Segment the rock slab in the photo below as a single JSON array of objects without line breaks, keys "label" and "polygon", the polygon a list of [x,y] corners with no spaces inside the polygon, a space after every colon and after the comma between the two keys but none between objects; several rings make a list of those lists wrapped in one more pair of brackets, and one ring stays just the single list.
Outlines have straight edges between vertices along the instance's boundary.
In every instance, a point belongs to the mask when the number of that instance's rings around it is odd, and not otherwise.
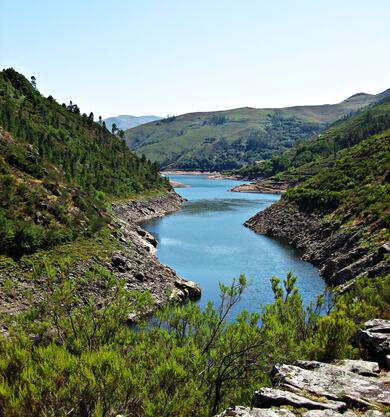
[{"label": "rock slab", "polygon": [[292,365],[276,365],[271,373],[271,377],[276,387],[302,395],[309,393],[318,398],[324,397],[328,400],[341,401],[347,403],[349,406],[361,408],[376,407],[377,405],[386,406],[390,406],[390,387],[385,383],[374,378],[370,378],[347,371],[335,365],[328,364],[314,361],[297,361]]},{"label": "rock slab", "polygon": [[252,404],[256,407],[262,408],[274,406],[284,406],[289,405],[297,408],[318,409],[322,410],[326,409],[333,410],[345,410],[347,407],[346,402],[329,400],[323,401],[314,401],[296,393],[274,388],[262,388],[254,393]]},{"label": "rock slab", "polygon": [[360,329],[353,339],[353,343],[362,350],[362,354],[365,358],[377,360],[381,366],[390,368],[390,364],[388,362],[388,358],[390,354],[390,320],[376,319],[365,322],[365,329]]}]

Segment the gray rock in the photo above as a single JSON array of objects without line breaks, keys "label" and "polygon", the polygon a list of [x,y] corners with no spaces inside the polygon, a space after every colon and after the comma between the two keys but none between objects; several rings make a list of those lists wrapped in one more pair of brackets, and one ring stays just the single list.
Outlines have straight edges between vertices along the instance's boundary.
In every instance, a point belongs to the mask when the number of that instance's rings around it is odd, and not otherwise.
[{"label": "gray rock", "polygon": [[151,244],[155,247],[157,247],[158,242],[157,241],[153,235],[145,230],[138,226],[136,229],[137,233],[145,240]]},{"label": "gray rock", "polygon": [[382,319],[373,319],[366,322],[365,321],[365,325],[366,329],[370,329],[372,331],[383,333],[389,333],[390,335],[390,320]]},{"label": "gray rock", "polygon": [[379,319],[375,319],[365,322],[365,329],[360,329],[353,338],[353,343],[362,350],[362,355],[369,360],[371,358],[377,360],[381,366],[390,368],[385,357],[390,354],[390,320]]},{"label": "gray rock", "polygon": [[355,407],[365,407],[365,408],[379,404],[390,406],[390,387],[377,379],[365,377],[342,369],[334,365],[327,364],[313,361],[298,361],[292,365],[276,365],[271,374],[274,384],[279,388],[294,392],[300,395],[304,395],[308,393],[317,397],[324,397],[332,400],[345,402]]},{"label": "gray rock", "polygon": [[[369,410],[368,410],[361,416],[364,417],[386,417],[386,414],[380,411],[371,409]],[[387,416],[388,417],[388,413]]]},{"label": "gray rock", "polygon": [[139,281],[145,281],[146,278],[144,273],[142,272],[136,272],[135,274],[135,278]]},{"label": "gray rock", "polygon": [[342,360],[337,363],[337,366],[343,370],[359,374],[359,375],[375,377],[379,375],[380,369],[378,363],[376,362],[360,360]]},{"label": "gray rock", "polygon": [[[329,410],[311,410],[307,412],[306,412],[301,415],[301,417],[357,417],[357,414],[351,410],[348,410],[342,414],[338,412],[333,411]],[[385,414],[377,410],[374,410],[370,409],[372,410],[368,410],[363,414],[359,416],[363,417],[386,417]]]},{"label": "gray rock", "polygon": [[123,255],[119,253],[114,253],[111,260],[111,263],[113,267],[122,272],[126,271],[127,269],[127,258]]},{"label": "gray rock", "polygon": [[301,417],[343,417],[343,414],[333,410],[309,410],[311,411],[304,412]]},{"label": "gray rock", "polygon": [[187,280],[180,278],[179,278],[174,282],[174,286],[178,289],[187,293],[190,300],[198,300],[201,296],[201,290],[199,286],[195,283],[192,281]]},{"label": "gray rock", "polygon": [[253,397],[253,404],[255,407],[264,408],[268,407],[288,405],[299,408],[316,409],[327,409],[339,411],[340,410],[345,410],[347,407],[345,402],[329,400],[325,401],[314,401],[303,396],[290,392],[274,388],[263,388],[257,391],[256,391]]},{"label": "gray rock", "polygon": [[240,406],[235,406],[237,407],[227,409],[217,416],[215,417],[229,417],[233,416],[238,417],[295,417],[297,416],[288,409],[280,408],[274,408],[264,409],[244,407]]},{"label": "gray rock", "polygon": [[347,411],[343,413],[343,417],[357,417],[357,415],[351,410],[347,410]]},{"label": "gray rock", "polygon": [[157,241],[153,235],[148,232],[144,235],[144,239],[152,245],[152,246],[157,247],[158,242]]}]

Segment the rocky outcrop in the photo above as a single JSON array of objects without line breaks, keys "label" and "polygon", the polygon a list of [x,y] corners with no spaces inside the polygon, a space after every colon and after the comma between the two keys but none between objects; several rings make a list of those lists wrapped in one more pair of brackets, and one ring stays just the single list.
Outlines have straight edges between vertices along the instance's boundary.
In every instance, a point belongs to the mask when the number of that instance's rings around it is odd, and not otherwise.
[{"label": "rocky outcrop", "polygon": [[[183,302],[189,299],[194,300],[200,298],[201,292],[200,288],[193,282],[180,277],[170,268],[161,264],[155,255],[157,243],[156,239],[137,223],[157,216],[161,216],[179,209],[184,200],[176,193],[172,191],[164,195],[144,200],[139,200],[113,204],[113,214],[111,222],[107,227],[112,233],[103,239],[99,236],[79,245],[80,257],[76,256],[69,272],[69,277],[78,277],[97,267],[106,269],[122,280],[129,291],[150,291],[152,300],[152,304],[149,310],[144,312],[146,314],[167,303],[174,301]],[[31,280],[31,268],[27,261],[25,265],[17,264],[10,260],[8,264],[4,263],[0,271],[0,288],[5,280],[12,280],[13,285],[11,290],[7,291],[0,290],[0,314],[18,315],[35,303],[40,302],[46,291],[44,274]],[[99,288],[86,287],[80,291],[80,299],[86,299],[90,292],[99,293]],[[0,320],[0,333],[7,334],[7,329]],[[90,245],[96,246],[97,250],[96,254],[90,253]],[[137,317],[133,315],[128,319],[133,322]],[[41,214],[37,212],[35,217],[40,218]],[[26,293],[31,295],[26,298]]]},{"label": "rocky outcrop", "polygon": [[258,233],[280,238],[304,252],[302,258],[319,266],[321,274],[330,285],[341,285],[349,280],[363,275],[374,276],[390,273],[390,261],[388,255],[390,251],[390,243],[386,243],[373,253],[368,253],[367,249],[359,246],[360,230],[358,226],[352,226],[347,229],[341,228],[339,224],[327,223],[320,213],[304,211],[293,204],[280,201],[254,216],[245,222],[245,226],[249,227]]},{"label": "rocky outcrop", "polygon": [[[150,313],[156,308],[172,301],[183,302],[187,300],[198,300],[202,293],[198,285],[178,276],[174,270],[160,263],[155,254],[157,243],[156,239],[148,232],[140,227],[138,223],[155,217],[159,217],[179,209],[184,200],[176,193],[172,191],[165,195],[146,200],[136,200],[113,205],[113,210],[119,226],[120,234],[118,238],[122,246],[122,250],[113,254],[111,261],[105,266],[126,282],[126,288],[133,291],[150,291],[153,302],[151,309],[146,313]],[[133,315],[128,319],[133,322],[137,317]]]},{"label": "rocky outcrop", "polygon": [[174,191],[173,190],[163,195],[147,199],[126,201],[126,202],[112,204],[113,210],[117,217],[124,221],[133,224],[139,223],[156,217],[160,217],[172,212],[177,211],[180,207],[184,200],[184,199]]},{"label": "rocky outcrop", "polygon": [[363,357],[376,360],[381,366],[390,368],[390,320],[374,319],[365,323],[365,329],[360,329],[353,338],[353,343],[361,349],[361,353]]},{"label": "rocky outcrop", "polygon": [[276,409],[271,408],[267,409],[252,408],[239,406],[238,406],[227,409],[216,417],[229,417],[233,416],[238,417],[297,417],[289,410],[284,408]]},{"label": "rocky outcrop", "polygon": [[347,407],[345,402],[329,400],[327,401],[314,401],[301,395],[275,388],[263,388],[257,391],[256,391],[253,397],[253,404],[255,407],[264,408],[274,406],[284,406],[289,405],[297,408],[318,409],[322,410],[326,409],[333,410],[345,410]]},{"label": "rocky outcrop", "polygon": [[189,188],[190,186],[186,184],[175,181],[170,180],[169,182],[172,187],[175,188]]},{"label": "rocky outcrop", "polygon": [[346,412],[342,413],[330,410],[311,410],[304,412],[299,412],[293,413],[290,409],[284,408],[271,408],[265,409],[236,406],[238,407],[233,407],[226,410],[217,417],[388,417],[388,414],[377,410],[368,410],[363,413],[356,413],[351,410],[347,410]]},{"label": "rocky outcrop", "polygon": [[234,192],[253,193],[278,194],[282,194],[287,191],[288,185],[286,182],[270,180],[259,180],[255,182],[247,184],[243,184],[233,187],[230,191]]},{"label": "rocky outcrop", "polygon": [[[243,417],[385,417],[390,403],[390,387],[388,383],[388,379],[380,374],[378,364],[372,362],[346,360],[334,365],[313,361],[296,361],[293,365],[277,364],[270,373],[274,388],[262,388],[256,391],[253,396],[252,407],[232,407],[221,413],[218,417],[236,416]],[[365,376],[368,372],[371,376]]]},{"label": "rocky outcrop", "polygon": [[351,407],[360,408],[366,408],[379,406],[390,406],[390,387],[382,381],[377,378],[371,378],[363,376],[347,371],[335,365],[312,361],[297,361],[292,365],[276,365],[272,371],[271,377],[276,387],[301,395],[309,395],[313,398],[322,398],[324,403],[330,400],[343,402]]},{"label": "rocky outcrop", "polygon": [[375,377],[379,375],[380,369],[378,363],[364,360],[351,360],[345,359],[347,360],[342,360],[337,363],[337,366],[341,369],[345,371],[352,372],[364,376]]}]

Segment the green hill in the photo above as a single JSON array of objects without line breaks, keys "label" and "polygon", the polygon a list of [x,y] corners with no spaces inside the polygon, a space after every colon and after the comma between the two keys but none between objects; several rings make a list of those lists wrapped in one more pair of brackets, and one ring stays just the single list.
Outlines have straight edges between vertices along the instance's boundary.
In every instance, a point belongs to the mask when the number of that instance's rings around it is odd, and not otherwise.
[{"label": "green hill", "polygon": [[370,135],[390,129],[390,97],[382,99],[379,103],[359,111],[351,116],[336,122],[327,129],[315,135],[310,139],[297,144],[290,149],[279,155],[275,155],[271,159],[256,164],[251,164],[238,170],[233,171],[235,174],[248,179],[265,178],[276,175],[276,179],[294,183],[300,181],[313,174],[336,159],[339,153],[359,143]]},{"label": "green hill", "polygon": [[377,102],[390,94],[390,89],[378,95],[357,94],[338,104],[315,106],[300,106],[277,109],[265,109],[243,108],[215,112],[193,113],[168,118],[131,129],[125,132],[125,139],[130,148],[152,160],[158,162],[162,167],[171,169],[226,170],[238,168],[256,161],[266,160],[290,148],[299,141],[306,139],[323,129],[333,122],[363,107]]},{"label": "green hill", "polygon": [[302,183],[299,187],[288,190],[284,197],[285,201],[296,204],[304,210],[316,210],[327,215],[332,222],[344,226],[344,234],[348,228],[353,228],[359,225],[361,240],[377,248],[390,239],[390,128],[377,134],[371,135],[360,143],[340,154],[336,160]]},{"label": "green hill", "polygon": [[67,106],[58,104],[51,95],[46,99],[34,88],[26,78],[12,69],[0,72],[0,253],[14,257],[33,252],[39,248],[49,248],[59,243],[72,241],[79,236],[90,236],[103,227],[109,218],[106,206],[107,199],[122,198],[154,189],[164,189],[168,184],[159,176],[158,166],[136,156],[128,149],[124,141],[112,135],[102,126],[93,122],[93,115],[81,114],[76,104]]},{"label": "green hill", "polygon": [[285,181],[293,185],[283,196],[280,202],[274,204],[247,221],[246,225],[258,232],[278,237],[286,240],[303,251],[304,258],[318,265],[323,276],[332,284],[341,284],[352,278],[367,274],[371,276],[384,275],[390,272],[389,246],[390,236],[390,98],[385,101],[336,124],[320,135],[273,160],[271,166],[275,175],[266,181],[275,182]]}]

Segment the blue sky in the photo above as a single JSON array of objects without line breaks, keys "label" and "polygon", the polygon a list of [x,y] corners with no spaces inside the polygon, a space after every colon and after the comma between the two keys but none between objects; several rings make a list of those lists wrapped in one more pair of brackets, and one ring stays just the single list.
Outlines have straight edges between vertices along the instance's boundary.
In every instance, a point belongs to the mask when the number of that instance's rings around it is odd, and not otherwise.
[{"label": "blue sky", "polygon": [[162,115],[250,106],[255,107],[278,107],[300,104],[317,104],[337,102],[357,92],[377,93],[390,87],[390,0],[240,0],[158,0],[0,0],[0,68],[13,67],[27,76],[36,75],[39,90],[46,95],[51,94],[61,103],[71,100],[79,105],[82,111],[105,117],[121,114],[153,114]]}]

